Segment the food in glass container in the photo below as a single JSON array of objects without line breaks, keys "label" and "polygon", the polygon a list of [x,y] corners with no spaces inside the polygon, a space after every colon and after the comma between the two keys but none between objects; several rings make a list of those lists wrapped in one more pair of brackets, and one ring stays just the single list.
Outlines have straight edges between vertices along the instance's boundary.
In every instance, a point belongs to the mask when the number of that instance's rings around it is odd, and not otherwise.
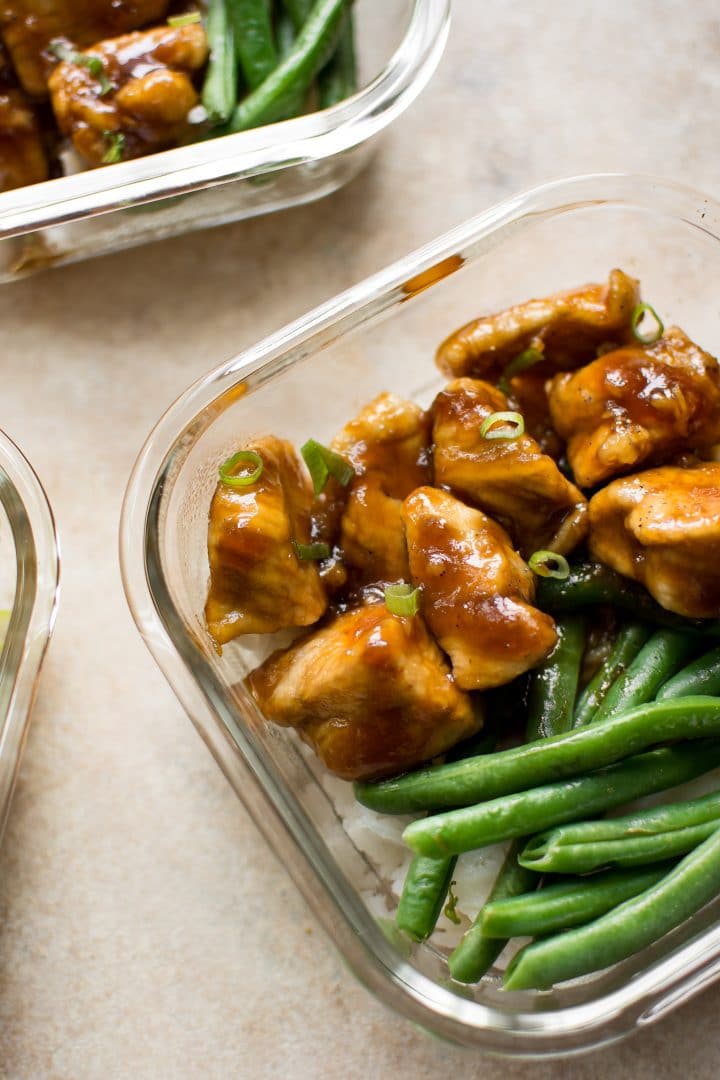
[{"label": "food in glass container", "polygon": [[[0,14],[0,36],[4,45],[2,76],[8,88],[0,97],[0,190],[8,190],[80,167],[115,163],[216,135],[249,129],[334,105],[355,92],[356,81],[351,0],[290,0],[272,5],[263,0],[213,0],[206,6],[168,14],[167,0],[95,1],[90,6],[64,1],[50,4],[24,0],[7,4]],[[67,137],[77,158],[63,151],[61,136]]]},{"label": "food in glass container", "polygon": [[[514,841],[488,900],[449,959],[450,974],[461,983],[479,981],[509,939],[532,930],[543,939],[520,950],[505,970],[506,989],[545,988],[626,958],[677,925],[720,892],[720,838],[709,817],[695,822],[693,801],[665,806],[652,844],[638,847],[631,828],[596,853],[599,876],[547,884],[554,866],[537,867],[538,832],[558,829],[700,776],[720,763],[717,648],[708,648],[720,631],[713,553],[720,551],[720,522],[715,511],[720,465],[711,459],[720,369],[716,360],[640,302],[638,282],[614,270],[607,286],[592,285],[471,323],[440,346],[437,362],[459,378],[436,397],[429,410],[432,440],[409,455],[428,469],[409,493],[402,490],[403,458],[381,457],[371,485],[389,504],[387,515],[365,514],[367,562],[344,561],[343,522],[357,485],[368,485],[368,448],[387,440],[386,416],[409,418],[408,436],[429,430],[421,409],[383,396],[362,412],[327,450],[316,443],[302,448],[316,492],[310,511],[322,540],[295,550],[295,557],[333,566],[327,585],[330,615],[252,671],[247,683],[268,720],[295,726],[331,769],[357,780],[355,792],[363,806],[388,814],[429,813],[406,826],[403,837],[414,853],[398,911],[398,927],[417,941],[429,937],[444,906],[454,913],[452,882],[458,857],[492,843]],[[578,414],[558,403],[557,391],[576,379],[578,408],[591,404],[606,488],[588,491],[582,431],[554,458],[526,433],[519,392],[532,369],[544,374],[543,395],[533,389],[534,414],[564,442]],[[490,748],[456,745],[472,734],[435,711],[430,683],[406,678],[422,651],[411,640],[419,635],[449,658],[443,680],[488,717]],[[615,426],[644,450],[640,455],[603,452]],[[414,739],[422,694],[427,693],[426,718],[446,744]],[[514,725],[492,730],[499,709],[489,687],[514,701]],[[588,618],[603,613],[605,650],[589,645]],[[521,327],[517,336],[486,337],[486,327]],[[378,730],[393,749],[379,765]],[[326,748],[340,736],[340,768]],[[236,598],[240,612],[253,605],[252,591]],[[483,379],[468,376],[464,363],[482,365]],[[547,477],[564,497],[548,501]],[[370,581],[374,567],[389,570],[395,573]],[[693,573],[693,588],[681,589],[682,576]],[[249,488],[260,479],[245,472],[241,478]],[[515,744],[523,721],[526,742]],[[388,564],[386,550],[401,553]]]}]

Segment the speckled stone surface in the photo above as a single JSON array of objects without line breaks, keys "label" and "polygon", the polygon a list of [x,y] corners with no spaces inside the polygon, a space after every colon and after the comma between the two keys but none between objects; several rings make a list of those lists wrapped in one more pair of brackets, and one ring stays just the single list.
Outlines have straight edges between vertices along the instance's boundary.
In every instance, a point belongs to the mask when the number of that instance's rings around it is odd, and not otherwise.
[{"label": "speckled stone surface", "polygon": [[3,376],[0,422],[36,463],[56,511],[64,555],[62,606],[46,666],[0,864],[0,1068],[10,1078],[326,1078],[405,1077],[561,1078],[716,1077],[720,1068],[719,987],[622,1045],[563,1063],[501,1063],[435,1042],[377,1004],[346,970],[219,772],[138,637],[122,595],[116,551],[120,502],[135,454],[161,410],[197,375],[312,306],[501,197],[547,179],[586,171],[650,171],[716,190],[718,171],[716,118],[720,99],[720,28],[715,4],[609,0],[604,5],[457,0],[448,50],[432,86],[390,132],[375,163],[352,186],[321,204],[171,241],[36,277],[0,290],[0,348]]}]

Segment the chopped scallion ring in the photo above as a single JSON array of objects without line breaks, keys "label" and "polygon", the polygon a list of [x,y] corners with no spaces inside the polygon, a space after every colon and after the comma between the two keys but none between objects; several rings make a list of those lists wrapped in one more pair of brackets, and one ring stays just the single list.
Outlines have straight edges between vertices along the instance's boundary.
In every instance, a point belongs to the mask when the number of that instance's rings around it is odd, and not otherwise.
[{"label": "chopped scallion ring", "polygon": [[330,548],[328,544],[323,542],[315,542],[304,544],[293,540],[293,545],[299,559],[304,560],[320,560],[328,558],[330,554]]},{"label": "chopped scallion ring", "polygon": [[513,439],[521,437],[525,431],[524,418],[519,412],[509,411],[500,411],[491,414],[483,421],[480,427],[480,437],[488,439]]},{"label": "chopped scallion ring", "polygon": [[[250,450],[236,452],[219,467],[219,476],[222,483],[229,487],[238,489],[252,485],[259,479],[263,472],[264,465],[261,457],[257,452]],[[238,474],[233,471],[242,464],[253,467],[252,471]]]},{"label": "chopped scallion ring", "polygon": [[[661,338],[664,332],[664,324],[653,307],[646,303],[640,303],[635,308],[631,317],[631,328],[634,336],[641,344],[652,344]],[[650,315],[655,325],[654,329],[651,329],[649,333],[642,333],[639,328],[639,324],[643,321],[646,313]]]},{"label": "chopped scallion ring", "polygon": [[315,495],[319,495],[323,490],[330,474],[343,486],[347,486],[355,474],[353,466],[341,456],[313,439],[308,439],[301,448],[301,453],[306,464],[312,480]]},{"label": "chopped scallion ring", "polygon": [[544,354],[539,349],[532,347],[528,347],[517,355],[504,369],[499,385],[505,392],[509,392],[509,380],[516,375],[524,371],[538,363],[544,359]]},{"label": "chopped scallion ring", "polygon": [[117,163],[121,161],[125,144],[125,138],[124,134],[120,132],[106,131],[103,135],[108,147],[102,159],[103,164]]},{"label": "chopped scallion ring", "polygon": [[54,39],[48,46],[48,51],[59,60],[86,68],[93,78],[97,79],[100,85],[100,96],[104,96],[113,89],[113,85],[105,73],[104,63],[100,57],[77,52],[67,43],[62,39]]},{"label": "chopped scallion ring", "polygon": [[532,554],[528,561],[529,568],[538,576],[555,578],[561,580],[565,579],[569,576],[570,570],[568,562],[563,555],[546,550],[540,550]]},{"label": "chopped scallion ring", "polygon": [[178,27],[194,24],[201,21],[201,14],[198,10],[168,17],[167,22],[169,26]]},{"label": "chopped scallion ring", "polygon": [[399,616],[414,616],[418,610],[420,589],[407,583],[403,582],[387,586],[384,590],[384,597],[387,609],[393,614]]}]

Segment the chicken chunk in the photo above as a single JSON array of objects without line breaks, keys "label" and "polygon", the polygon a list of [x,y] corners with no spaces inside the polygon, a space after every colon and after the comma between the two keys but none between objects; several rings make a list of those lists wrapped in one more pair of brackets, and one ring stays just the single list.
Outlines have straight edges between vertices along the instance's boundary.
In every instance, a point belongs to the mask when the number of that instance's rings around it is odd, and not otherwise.
[{"label": "chicken chunk", "polygon": [[540,548],[566,554],[583,539],[587,530],[587,504],[583,495],[559,470],[554,460],[542,452],[536,441],[528,434],[511,439],[481,437],[480,431],[483,421],[493,413],[508,410],[508,401],[502,392],[484,381],[463,378],[450,383],[436,398],[432,408],[435,482],[478,505],[484,511],[501,520],[522,552],[527,556]]},{"label": "chicken chunk", "polygon": [[216,644],[221,645],[243,634],[274,632],[284,628],[309,626],[323,616],[327,603],[315,561],[299,559],[293,541],[306,545],[309,540],[311,491],[307,477],[291,445],[283,440],[268,435],[245,447],[258,453],[263,463],[263,473],[256,482],[246,487],[234,488],[220,481],[212,500],[209,517],[208,547],[210,567],[210,586],[205,611],[208,629]]},{"label": "chicken chunk", "polygon": [[532,607],[534,576],[514,549],[503,529],[479,510],[471,509],[445,491],[424,486],[403,501],[403,518],[407,539],[412,583],[422,587],[422,610],[432,632],[451,659],[456,684],[465,690],[481,690],[506,684],[544,659],[556,644],[557,636],[552,617]]},{"label": "chicken chunk", "polygon": [[689,469],[665,466],[613,481],[590,500],[590,550],[594,557],[626,576],[642,583],[663,607],[678,614],[696,618],[720,617],[720,463],[708,462]]},{"label": "chicken chunk", "polygon": [[168,0],[58,0],[5,0],[0,9],[0,34],[12,58],[15,69],[25,90],[35,97],[45,97],[47,79],[56,61],[47,47],[53,39],[65,38],[82,48],[109,37],[122,34],[163,18],[169,5]]},{"label": "chicken chunk", "polygon": [[717,361],[676,328],[671,328],[663,338],[649,346],[636,345],[609,352],[575,373],[555,375],[549,390],[550,412],[559,434],[568,439],[567,454],[577,483],[582,487],[595,485],[615,475],[629,472],[646,463],[660,464],[687,450],[708,448],[720,439],[720,368]]},{"label": "chicken chunk", "polygon": [[20,90],[8,88],[0,91],[0,191],[6,191],[48,179],[48,164],[36,115]]},{"label": "chicken chunk", "polygon": [[514,306],[501,313],[473,320],[446,339],[437,350],[436,361],[442,371],[453,376],[471,375],[490,380],[500,377],[508,364],[529,348],[542,354],[542,372],[546,375],[559,370],[571,369],[593,358],[598,347],[610,341],[620,344],[627,339],[633,312],[639,300],[639,283],[618,269],[611,271],[606,285],[595,284]]},{"label": "chicken chunk", "polygon": [[367,780],[398,773],[437,756],[482,727],[482,715],[455,684],[445,660],[420,616],[401,618],[390,613],[384,603],[372,603],[338,615],[324,627],[307,635],[286,650],[274,653],[248,678],[250,688],[265,716],[277,724],[294,727],[332,772],[348,780]]},{"label": "chicken chunk", "polygon": [[359,582],[394,581],[407,576],[407,557],[400,513],[402,500],[413,489],[430,481],[430,419],[418,405],[385,392],[366,407],[333,440],[332,449],[350,461],[355,469],[355,476],[345,494],[346,500],[340,521],[340,543],[345,563],[354,570]]},{"label": "chicken chunk", "polygon": [[191,132],[189,115],[199,98],[191,78],[205,63],[208,53],[207,34],[200,23],[164,26],[100,42],[81,55],[100,59],[104,75],[99,78],[92,67],[69,60],[61,63],[50,77],[49,84],[54,112],[61,131],[71,138],[76,151],[93,166],[109,161],[133,158],[181,143]]}]

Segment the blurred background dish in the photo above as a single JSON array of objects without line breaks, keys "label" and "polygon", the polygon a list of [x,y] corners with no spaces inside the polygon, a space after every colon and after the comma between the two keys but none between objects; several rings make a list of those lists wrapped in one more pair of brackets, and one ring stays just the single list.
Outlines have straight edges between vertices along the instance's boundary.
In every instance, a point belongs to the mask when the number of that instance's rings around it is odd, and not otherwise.
[{"label": "blurred background dish", "polygon": [[[343,186],[360,171],[374,153],[380,133],[408,107],[430,79],[443,53],[449,26],[450,0],[387,0],[382,4],[361,0],[353,5],[358,69],[359,90],[348,99],[322,110],[250,130],[213,138],[123,162],[118,151],[116,163],[0,193],[0,281],[7,281],[35,270],[98,255],[191,230],[246,218],[318,199]],[[70,132],[76,127],[69,108],[63,106]],[[173,31],[188,33],[199,28],[194,25]],[[52,78],[59,79],[67,65],[63,63]]]},{"label": "blurred background dish", "polygon": [[31,710],[41,666],[54,623],[58,589],[59,557],[53,518],[46,496],[35,473],[18,448],[4,433],[0,432],[0,769],[0,837],[5,827],[29,724]]}]

